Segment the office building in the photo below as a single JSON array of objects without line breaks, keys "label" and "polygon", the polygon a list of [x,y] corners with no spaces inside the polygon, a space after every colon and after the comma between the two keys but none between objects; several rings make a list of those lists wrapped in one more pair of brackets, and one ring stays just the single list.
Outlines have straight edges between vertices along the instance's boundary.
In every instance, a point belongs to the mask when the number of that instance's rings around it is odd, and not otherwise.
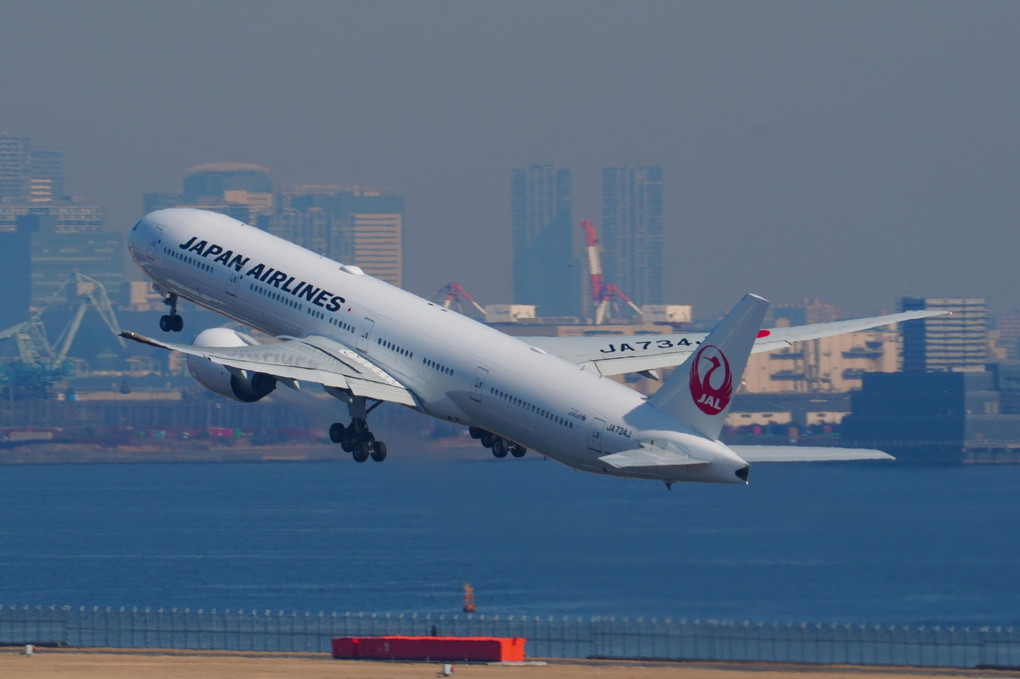
[{"label": "office building", "polygon": [[274,210],[274,201],[272,181],[266,168],[248,163],[223,162],[200,165],[188,170],[183,181],[182,192],[178,194],[160,193],[149,193],[144,195],[144,209],[145,213],[158,209],[176,207],[193,207],[222,213],[249,224],[265,228],[270,224]]},{"label": "office building", "polygon": [[26,200],[31,203],[46,203],[66,201],[64,185],[64,155],[62,151],[32,148],[29,154],[28,169],[29,178]]},{"label": "office building", "polygon": [[329,185],[296,185],[283,187],[279,192],[276,213],[266,230],[309,249],[346,264],[358,265],[366,273],[401,288],[403,263],[402,238],[404,215],[404,198],[391,191],[353,186]]},{"label": "office building", "polygon": [[662,168],[627,165],[620,167],[607,167],[602,170],[602,222],[601,237],[604,279],[618,288],[638,305],[663,304],[662,281]]},{"label": "office building", "polygon": [[540,317],[577,317],[581,315],[585,270],[574,243],[580,244],[580,229],[572,221],[572,172],[567,169],[557,169],[550,164],[536,164],[523,168],[513,168],[511,191],[513,303],[520,305],[534,305]]},{"label": "office building", "polygon": [[24,200],[27,187],[28,173],[28,164],[30,148],[30,139],[26,136],[0,132],[0,202],[19,201]]},{"label": "office building", "polygon": [[150,193],[144,197],[144,211],[175,207],[192,207],[222,213],[346,264],[357,265],[369,274],[397,286],[402,286],[402,233],[404,217],[404,198],[391,191],[339,185],[311,185],[285,186],[276,192],[268,170],[261,166],[244,163],[223,162],[197,166],[187,171],[180,194]]},{"label": "office building", "polygon": [[29,314],[31,265],[30,260],[30,239],[28,231],[14,231],[10,232],[0,232],[0,250],[3,254],[3,265],[0,269],[0,288],[4,291],[0,297],[0,331],[27,320]]},{"label": "office building", "polygon": [[905,298],[900,301],[903,311],[923,309],[952,311],[951,315],[945,315],[910,321],[901,324],[903,360],[903,371],[908,372],[975,371],[983,370],[988,359],[987,326],[987,304],[984,298]]},{"label": "office building", "polygon": [[[28,234],[30,265],[29,277],[30,303],[33,307],[39,307],[51,299],[73,272],[81,273],[100,282],[112,297],[118,293],[124,280],[124,238],[123,233],[94,229],[68,230],[62,227],[54,215],[34,213],[23,217],[18,222],[18,234]],[[66,291],[73,297],[74,290]]]}]

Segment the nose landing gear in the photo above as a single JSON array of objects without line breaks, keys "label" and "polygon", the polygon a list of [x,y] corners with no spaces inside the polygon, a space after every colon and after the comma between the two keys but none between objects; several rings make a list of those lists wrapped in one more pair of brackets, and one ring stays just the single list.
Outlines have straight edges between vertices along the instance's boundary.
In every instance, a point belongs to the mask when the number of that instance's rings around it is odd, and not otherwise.
[{"label": "nose landing gear", "polygon": [[161,317],[159,322],[160,328],[163,332],[180,332],[183,328],[183,318],[177,314],[177,308],[178,296],[171,292],[162,302],[170,307],[170,313]]}]

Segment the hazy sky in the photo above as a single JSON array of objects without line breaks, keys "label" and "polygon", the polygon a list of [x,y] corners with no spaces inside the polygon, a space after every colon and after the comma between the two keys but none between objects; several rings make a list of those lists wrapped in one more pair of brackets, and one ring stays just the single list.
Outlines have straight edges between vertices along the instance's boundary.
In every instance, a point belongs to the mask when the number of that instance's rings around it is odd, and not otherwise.
[{"label": "hazy sky", "polygon": [[141,214],[144,191],[178,191],[187,168],[216,160],[263,164],[280,183],[353,183],[394,188],[406,195],[406,288],[425,295],[455,279],[484,304],[510,300],[510,174],[513,167],[545,161],[574,170],[575,218],[600,219],[600,170],[628,162],[664,166],[666,299],[694,305],[697,316],[723,312],[748,289],[780,303],[817,296],[852,315],[892,307],[899,296],[987,296],[995,312],[1020,309],[1020,2],[265,2],[0,2],[0,130],[30,135],[36,145],[65,151],[68,191],[106,205],[109,226],[127,229]]}]

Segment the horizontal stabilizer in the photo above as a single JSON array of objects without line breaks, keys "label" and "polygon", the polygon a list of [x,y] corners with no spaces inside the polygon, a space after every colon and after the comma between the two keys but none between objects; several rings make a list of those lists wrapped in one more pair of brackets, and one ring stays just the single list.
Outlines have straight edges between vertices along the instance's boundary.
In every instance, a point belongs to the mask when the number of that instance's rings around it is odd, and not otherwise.
[{"label": "horizontal stabilizer", "polygon": [[708,463],[703,460],[697,459],[683,453],[666,450],[655,446],[647,446],[642,448],[628,450],[600,457],[599,460],[617,468],[650,467],[685,467]]},{"label": "horizontal stabilizer", "polygon": [[734,446],[728,447],[747,462],[813,462],[866,460],[870,459],[879,460],[894,460],[892,456],[879,450],[858,448],[782,446]]}]

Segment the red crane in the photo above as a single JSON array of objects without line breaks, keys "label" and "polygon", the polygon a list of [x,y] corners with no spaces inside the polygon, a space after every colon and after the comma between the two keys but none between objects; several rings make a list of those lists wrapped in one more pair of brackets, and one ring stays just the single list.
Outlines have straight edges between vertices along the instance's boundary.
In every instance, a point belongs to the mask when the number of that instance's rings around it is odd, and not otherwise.
[{"label": "red crane", "polygon": [[595,325],[601,325],[605,320],[607,311],[611,303],[624,302],[640,316],[642,312],[629,298],[612,283],[606,284],[603,279],[599,244],[595,230],[591,220],[583,220],[579,223],[586,233],[588,254],[592,291],[592,298],[595,304],[596,310]]},{"label": "red crane", "polygon": [[448,309],[452,308],[462,314],[467,316],[463,302],[469,302],[478,312],[484,319],[485,311],[457,282],[450,282],[445,286],[436,291],[429,299],[437,301],[442,298],[442,306]]}]

